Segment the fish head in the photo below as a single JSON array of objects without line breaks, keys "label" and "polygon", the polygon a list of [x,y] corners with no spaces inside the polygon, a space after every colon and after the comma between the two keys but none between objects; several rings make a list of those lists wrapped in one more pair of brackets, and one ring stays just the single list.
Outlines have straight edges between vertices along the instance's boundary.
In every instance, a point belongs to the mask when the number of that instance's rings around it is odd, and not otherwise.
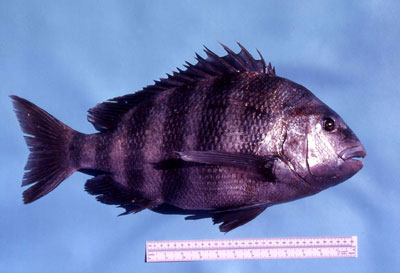
[{"label": "fish head", "polygon": [[285,140],[283,146],[283,153],[287,158],[291,168],[295,172],[314,188],[323,189],[333,186],[348,179],[358,172],[363,167],[363,163],[356,158],[366,157],[366,151],[358,138],[338,114],[317,98],[309,90],[307,94],[300,99],[292,108],[289,114]]}]

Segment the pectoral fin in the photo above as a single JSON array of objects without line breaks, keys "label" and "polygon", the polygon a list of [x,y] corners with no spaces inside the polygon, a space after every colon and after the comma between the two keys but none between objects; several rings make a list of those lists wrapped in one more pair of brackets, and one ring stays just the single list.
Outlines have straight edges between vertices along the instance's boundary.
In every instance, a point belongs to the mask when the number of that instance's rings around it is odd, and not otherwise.
[{"label": "pectoral fin", "polygon": [[223,166],[234,167],[245,169],[261,174],[266,177],[266,181],[272,182],[276,180],[273,171],[274,163],[277,158],[276,156],[262,157],[260,156],[242,153],[233,153],[221,151],[185,151],[183,152],[176,152],[180,157],[183,161]]}]

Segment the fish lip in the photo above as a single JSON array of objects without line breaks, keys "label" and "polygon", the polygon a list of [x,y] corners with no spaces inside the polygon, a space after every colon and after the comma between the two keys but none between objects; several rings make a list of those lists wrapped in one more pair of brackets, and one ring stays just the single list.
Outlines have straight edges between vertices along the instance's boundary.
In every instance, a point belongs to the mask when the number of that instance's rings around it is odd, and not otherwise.
[{"label": "fish lip", "polygon": [[340,152],[338,156],[345,161],[350,159],[359,158],[363,158],[366,156],[366,152],[364,147],[362,146],[364,145],[356,145],[358,146],[351,147],[346,149],[341,152]]}]

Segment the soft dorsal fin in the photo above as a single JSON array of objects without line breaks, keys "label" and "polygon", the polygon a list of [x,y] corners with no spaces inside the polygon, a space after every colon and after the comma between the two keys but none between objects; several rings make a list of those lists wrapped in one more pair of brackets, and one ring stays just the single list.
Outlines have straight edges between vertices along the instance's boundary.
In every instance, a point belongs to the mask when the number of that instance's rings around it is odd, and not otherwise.
[{"label": "soft dorsal fin", "polygon": [[131,109],[140,103],[148,99],[153,97],[157,92],[155,90],[151,91],[151,90],[146,91],[142,90],[137,92],[133,94],[129,94],[119,97],[112,98],[105,102],[99,104],[89,110],[88,119],[98,131],[103,131],[107,130],[112,129],[117,125],[123,115]]},{"label": "soft dorsal fin", "polygon": [[239,42],[238,44],[241,49],[239,53],[235,53],[225,45],[221,45],[228,54],[222,57],[217,55],[206,47],[204,50],[207,56],[206,60],[196,53],[195,59],[199,62],[194,65],[187,62],[184,66],[186,70],[177,69],[178,72],[173,72],[172,75],[167,74],[168,78],[163,78],[153,84],[146,87],[142,90],[135,93],[113,98],[97,105],[89,110],[88,119],[94,126],[97,130],[102,131],[112,129],[117,125],[123,115],[133,108],[141,103],[151,99],[159,93],[169,89],[189,85],[193,85],[198,81],[210,77],[218,76],[231,73],[244,72],[255,72],[267,74],[271,76],[275,76],[275,69],[269,62],[268,67],[258,49],[257,51],[260,57],[259,61],[254,58]]}]

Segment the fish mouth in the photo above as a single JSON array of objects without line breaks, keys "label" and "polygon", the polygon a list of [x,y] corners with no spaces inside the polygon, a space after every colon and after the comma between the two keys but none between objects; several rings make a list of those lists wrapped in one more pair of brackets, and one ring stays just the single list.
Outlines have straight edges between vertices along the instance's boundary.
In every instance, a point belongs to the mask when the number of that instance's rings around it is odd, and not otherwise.
[{"label": "fish mouth", "polygon": [[341,152],[340,152],[338,156],[345,161],[350,159],[359,158],[363,158],[366,156],[366,152],[364,147],[362,145],[358,145],[344,150]]},{"label": "fish mouth", "polygon": [[346,149],[339,153],[339,158],[341,158],[344,162],[349,163],[355,168],[359,170],[363,167],[363,163],[359,160],[355,158],[363,158],[367,155],[366,154],[365,148],[361,145],[356,145],[358,146],[351,147]]}]

